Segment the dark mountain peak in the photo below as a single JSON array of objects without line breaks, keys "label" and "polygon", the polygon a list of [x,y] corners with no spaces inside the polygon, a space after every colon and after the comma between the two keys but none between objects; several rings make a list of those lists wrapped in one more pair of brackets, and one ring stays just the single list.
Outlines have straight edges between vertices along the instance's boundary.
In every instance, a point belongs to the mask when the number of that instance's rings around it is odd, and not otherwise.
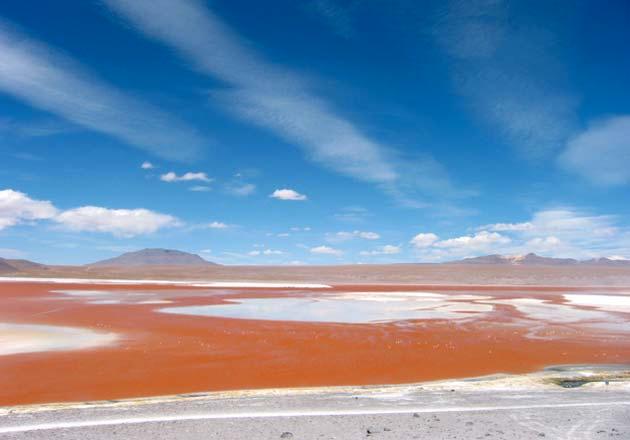
[{"label": "dark mountain peak", "polygon": [[117,257],[93,263],[89,266],[174,266],[202,266],[215,264],[205,260],[198,255],[177,250],[157,248],[148,248],[137,251],[125,253]]}]

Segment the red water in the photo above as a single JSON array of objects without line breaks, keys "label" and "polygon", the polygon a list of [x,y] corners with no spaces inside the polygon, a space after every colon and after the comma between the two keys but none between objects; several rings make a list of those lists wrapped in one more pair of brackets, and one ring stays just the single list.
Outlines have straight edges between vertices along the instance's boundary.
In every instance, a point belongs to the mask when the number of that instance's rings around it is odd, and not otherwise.
[{"label": "red water", "polygon": [[[65,298],[52,290],[152,291],[172,300],[168,306],[223,303],[226,298],[331,294],[335,291],[385,291],[420,290],[419,286],[344,286],[324,291],[255,289],[231,291],[161,286],[109,286],[26,283],[0,283],[0,322],[73,326],[118,333],[121,338],[117,345],[95,349],[0,356],[0,405],[109,399],[218,390],[282,387],[403,383],[505,372],[516,373],[535,371],[547,365],[579,363],[630,363],[630,339],[626,335],[599,335],[580,328],[547,324],[544,330],[551,337],[543,339],[528,338],[528,326],[514,324],[522,317],[513,307],[498,305],[493,312],[473,320],[459,321],[431,320],[376,324],[331,324],[215,318],[155,313],[163,304],[88,304],[80,298]],[[501,298],[536,297],[562,303],[562,289],[521,289],[475,288],[473,293]],[[433,286],[422,290],[450,294],[468,293],[474,289]]]}]

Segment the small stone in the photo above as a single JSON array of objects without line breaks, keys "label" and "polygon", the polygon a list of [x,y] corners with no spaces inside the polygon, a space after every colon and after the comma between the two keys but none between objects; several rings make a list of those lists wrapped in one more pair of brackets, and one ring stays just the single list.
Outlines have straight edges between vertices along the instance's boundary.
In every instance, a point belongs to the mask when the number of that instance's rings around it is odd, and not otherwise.
[{"label": "small stone", "polygon": [[293,434],[290,432],[283,432],[280,436],[281,439],[289,439],[293,438]]},{"label": "small stone", "polygon": [[413,417],[415,418],[419,418],[420,416],[420,414],[418,413],[413,413]]}]

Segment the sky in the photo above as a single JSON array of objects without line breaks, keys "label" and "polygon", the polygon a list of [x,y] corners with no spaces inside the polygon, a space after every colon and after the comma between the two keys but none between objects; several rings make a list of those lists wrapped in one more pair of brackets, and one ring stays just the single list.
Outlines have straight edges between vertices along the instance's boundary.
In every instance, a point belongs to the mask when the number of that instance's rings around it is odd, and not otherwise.
[{"label": "sky", "polygon": [[532,251],[541,255],[584,259],[597,257],[630,258],[630,56],[630,2],[458,0],[416,2],[412,0],[319,0],[258,2],[239,0],[68,0],[53,2],[6,0],[0,3],[0,257],[29,259],[52,264],[84,264],[146,247],[180,249],[222,264],[320,264],[441,262],[485,254],[521,255]]}]

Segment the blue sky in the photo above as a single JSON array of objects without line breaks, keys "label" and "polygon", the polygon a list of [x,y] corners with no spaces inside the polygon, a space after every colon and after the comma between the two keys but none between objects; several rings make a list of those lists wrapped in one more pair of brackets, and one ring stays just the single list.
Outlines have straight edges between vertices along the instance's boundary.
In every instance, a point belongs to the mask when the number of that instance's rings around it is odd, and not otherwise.
[{"label": "blue sky", "polygon": [[316,264],[444,261],[488,253],[520,254],[530,251],[549,256],[630,258],[630,105],[629,4],[623,1],[527,2],[493,0],[414,2],[307,0],[300,2],[121,0],[45,2],[9,0],[0,3],[0,256],[27,258],[49,263],[83,263],[146,247],[178,248],[224,264]]}]

